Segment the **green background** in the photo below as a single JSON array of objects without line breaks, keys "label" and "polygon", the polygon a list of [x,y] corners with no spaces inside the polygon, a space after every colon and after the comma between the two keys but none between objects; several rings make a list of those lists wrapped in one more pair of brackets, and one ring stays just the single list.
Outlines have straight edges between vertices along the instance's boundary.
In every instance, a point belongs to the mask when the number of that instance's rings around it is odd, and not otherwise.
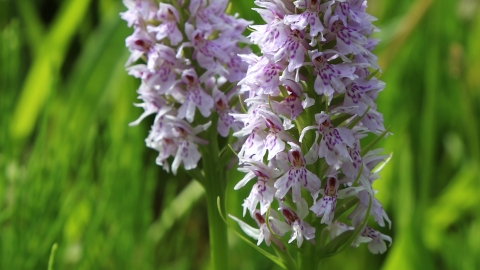
[{"label": "green background", "polygon": [[[133,107],[139,82],[127,76],[123,66],[129,54],[123,40],[132,32],[117,15],[125,9],[119,1],[109,0],[35,0],[0,0],[0,269],[47,269],[52,246],[58,243],[52,269],[208,269],[209,260],[207,214],[202,188],[181,173],[176,177],[166,174],[155,163],[156,152],[145,147],[144,140],[148,133],[150,118],[137,127],[127,127],[142,111]],[[375,187],[393,223],[392,229],[380,228],[382,232],[393,236],[393,244],[384,255],[371,255],[365,245],[324,261],[325,269],[480,269],[480,3],[476,0],[421,0],[389,1],[371,0],[368,11],[379,19],[375,24],[383,30],[376,36],[383,40],[376,50],[383,73],[380,78],[388,84],[386,90],[380,94],[377,104],[393,134],[381,143],[385,153],[394,153]],[[229,232],[231,269],[278,269],[275,265]],[[241,216],[241,202],[249,190],[235,192],[232,188],[241,175],[230,171],[227,210],[237,216]],[[236,1],[231,10],[259,24],[263,22],[250,10],[254,1]]]}]

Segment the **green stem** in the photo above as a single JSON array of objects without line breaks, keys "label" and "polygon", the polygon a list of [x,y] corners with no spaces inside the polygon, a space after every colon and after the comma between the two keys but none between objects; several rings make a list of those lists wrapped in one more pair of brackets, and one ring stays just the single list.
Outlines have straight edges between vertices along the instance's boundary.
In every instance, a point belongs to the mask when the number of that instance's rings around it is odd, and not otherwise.
[{"label": "green stem", "polygon": [[219,189],[213,189],[209,188],[206,198],[207,202],[208,223],[209,229],[210,249],[211,265],[211,269],[218,270],[229,269],[228,262],[228,248],[227,229],[218,212],[217,203],[216,197],[221,197],[222,203],[224,197],[223,192]]},{"label": "green stem", "polygon": [[[226,186],[225,171],[217,166],[218,154],[219,152],[217,138],[217,133],[215,128],[209,128],[209,144],[201,148],[204,174],[204,186],[206,194],[209,231],[210,249],[211,265],[210,269],[219,270],[229,269],[228,260],[228,249],[227,228],[218,211],[217,202],[217,198],[220,197],[220,202],[225,202],[225,192]],[[225,213],[224,204],[221,204],[221,211]],[[211,125],[216,128],[216,118]]]}]

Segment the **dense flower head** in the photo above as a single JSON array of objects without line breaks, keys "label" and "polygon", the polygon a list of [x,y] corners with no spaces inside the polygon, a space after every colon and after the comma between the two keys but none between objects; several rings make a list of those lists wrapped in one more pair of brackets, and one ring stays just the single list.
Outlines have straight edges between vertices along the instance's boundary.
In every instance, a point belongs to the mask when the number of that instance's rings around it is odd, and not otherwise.
[{"label": "dense flower head", "polygon": [[187,170],[196,168],[201,156],[198,148],[198,144],[208,144],[208,141],[201,139],[197,134],[207,129],[214,118],[218,118],[216,129],[220,136],[227,137],[230,133],[240,131],[242,124],[234,121],[232,114],[237,112],[236,106],[232,106],[237,99],[240,87],[236,85],[246,74],[248,64],[242,61],[239,54],[249,54],[249,48],[240,44],[249,42],[242,34],[250,22],[225,13],[228,0],[205,1],[201,0],[181,1],[173,0],[166,3],[158,3],[152,0],[123,0],[128,10],[120,14],[134,33],[126,39],[125,43],[131,54],[126,64],[128,73],[142,81],[137,91],[142,102],[136,105],[144,109],[144,113],[131,124],[135,125],[150,115],[156,115],[149,135],[146,141],[147,146],[158,151],[159,155],[156,162],[166,170],[176,173],[180,166]]},{"label": "dense flower head", "polygon": [[[372,24],[375,18],[366,13],[366,0],[265,0],[255,2],[259,8],[255,9],[266,23],[251,26],[254,30],[249,37],[260,49],[260,55],[244,54],[239,56],[249,65],[245,77],[239,83],[241,90],[249,98],[245,100],[247,112],[243,114],[232,114],[236,121],[244,125],[233,135],[246,138],[239,155],[240,170],[247,175],[235,188],[251,186],[246,182],[255,179],[250,196],[245,200],[244,209],[252,215],[259,213],[276,225],[282,236],[288,229],[292,231],[290,242],[296,240],[299,248],[305,238],[313,243],[319,233],[304,220],[309,215],[314,215],[323,228],[330,231],[330,240],[347,231],[358,229],[359,233],[352,247],[365,242],[373,253],[383,253],[387,249],[384,240],[391,242],[391,238],[382,234],[367,226],[364,221],[371,215],[380,227],[391,222],[377,199],[371,183],[379,178],[376,167],[387,160],[388,156],[379,154],[381,150],[371,150],[372,145],[365,148],[364,138],[368,136],[383,136],[387,134],[383,122],[383,116],[377,109],[376,100],[379,92],[385,88],[385,84],[374,76],[380,69],[377,63],[377,58],[372,52],[378,42],[370,36],[379,29]],[[340,216],[335,216],[337,205],[355,199],[356,207],[347,218],[351,225],[339,221]],[[274,209],[278,205],[278,214]]]}]

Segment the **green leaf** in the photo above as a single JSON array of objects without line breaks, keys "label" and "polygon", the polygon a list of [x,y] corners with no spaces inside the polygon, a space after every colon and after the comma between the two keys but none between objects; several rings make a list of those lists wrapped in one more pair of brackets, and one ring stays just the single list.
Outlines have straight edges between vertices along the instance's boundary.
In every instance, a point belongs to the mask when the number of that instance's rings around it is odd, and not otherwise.
[{"label": "green leaf", "polygon": [[381,69],[377,69],[375,70],[371,73],[371,74],[366,77],[367,80],[369,80],[373,78],[380,70]]},{"label": "green leaf", "polygon": [[11,128],[12,137],[21,140],[29,136],[33,130],[38,116],[49,94],[58,74],[61,65],[65,57],[67,47],[74,35],[83,18],[89,4],[90,0],[73,0],[65,2],[50,31],[43,41],[39,50],[38,56],[34,61],[27,75],[22,88],[20,99],[14,113]]},{"label": "green leaf", "polygon": [[332,124],[336,127],[340,125],[342,123],[348,119],[352,117],[352,115],[346,114],[341,114],[334,119],[332,119]]},{"label": "green leaf", "polygon": [[272,246],[276,253],[283,261],[287,267],[287,269],[292,270],[298,269],[296,264],[295,262],[288,251],[288,249],[282,250],[277,246],[274,243]]},{"label": "green leaf", "polygon": [[339,94],[332,98],[331,103],[330,101],[330,106],[334,106],[344,102],[345,96],[345,94]]},{"label": "green leaf", "polygon": [[337,217],[339,217],[345,212],[354,206],[359,202],[359,199],[357,197],[353,197],[344,201],[341,205],[336,207],[334,212],[334,216]]},{"label": "green leaf", "polygon": [[352,185],[352,186],[356,187],[354,186],[357,186],[358,183],[361,175],[363,171],[364,165],[362,160],[362,163],[360,165],[360,169],[357,176]]},{"label": "green leaf", "polygon": [[[289,269],[297,269],[297,266],[295,262],[291,256],[288,250],[284,245],[283,247],[283,251],[281,248],[277,247],[275,243],[272,246],[274,249],[277,255],[279,256]],[[269,207],[266,214],[266,223],[267,227],[270,232],[271,236],[276,237],[277,239],[281,239],[280,238],[271,228],[269,218],[270,220],[270,214],[271,206],[269,206]]]},{"label": "green leaf", "polygon": [[369,105],[363,115],[359,116],[357,115],[354,120],[349,123],[347,127],[347,128],[351,129],[367,114],[371,107]]},{"label": "green leaf", "polygon": [[342,247],[346,245],[347,242],[354,233],[354,231],[346,231],[335,238],[327,244],[324,248],[320,249],[320,258],[324,258],[336,255],[337,254],[343,250]]},{"label": "green leaf", "polygon": [[364,228],[368,222],[368,220],[370,216],[370,212],[371,208],[372,199],[369,195],[369,204],[366,211],[367,214],[365,216],[361,224],[356,229],[354,235],[353,235],[350,237],[348,245],[351,245],[354,241],[355,239],[360,233]]},{"label": "green leaf", "polygon": [[280,259],[274,255],[268,252],[251,242],[251,241],[231,227],[229,223],[226,220],[222,213],[220,205],[220,198],[218,198],[217,201],[218,211],[220,215],[222,220],[224,221],[228,228],[232,230],[237,236],[259,252],[266,257],[284,269],[288,269],[286,267]]},{"label": "green leaf", "polygon": [[364,228],[368,221],[370,214],[371,204],[372,200],[369,196],[369,204],[367,209],[366,214],[361,224],[353,231],[349,231],[345,232],[338,236],[328,243],[325,247],[320,250],[320,258],[324,258],[336,255],[352,244],[356,238]]},{"label": "green leaf", "polygon": [[361,155],[362,157],[376,145],[388,132],[390,128],[390,127],[388,128],[374,139],[373,141],[361,150]]},{"label": "green leaf", "polygon": [[58,246],[56,242],[53,246],[52,246],[50,255],[48,265],[48,270],[53,270],[53,266],[54,262],[55,254],[57,247]]}]

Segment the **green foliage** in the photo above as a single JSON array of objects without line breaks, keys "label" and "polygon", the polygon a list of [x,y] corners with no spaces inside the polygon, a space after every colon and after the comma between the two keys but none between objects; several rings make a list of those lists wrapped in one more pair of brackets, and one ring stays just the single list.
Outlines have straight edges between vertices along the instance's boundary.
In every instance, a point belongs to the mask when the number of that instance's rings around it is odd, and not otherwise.
[{"label": "green foliage", "polygon": [[[174,177],[155,165],[155,152],[146,148],[143,142],[149,127],[145,124],[132,128],[127,125],[142,112],[132,106],[138,81],[127,76],[124,66],[128,53],[123,39],[131,33],[117,14],[124,9],[119,1],[57,1],[0,1],[0,181],[0,269],[92,269],[208,269],[209,258],[206,204],[201,187],[183,172]],[[356,250],[348,248],[339,255],[323,260],[321,268],[390,269],[480,269],[480,199],[480,141],[480,10],[477,1],[371,1],[369,10],[380,19],[377,24],[383,31],[377,35],[383,40],[377,51],[383,72],[375,75],[388,84],[386,90],[379,95],[378,103],[393,136],[379,141],[387,154],[393,152],[393,157],[382,172],[382,180],[377,182],[375,188],[393,223],[392,230],[379,229],[393,238],[392,247],[383,255],[371,255],[364,244]],[[275,269],[279,267],[229,232],[231,269]],[[226,212],[241,217],[241,203],[249,190],[232,191],[241,175],[233,169],[228,172]],[[254,1],[234,1],[230,10],[261,24],[259,16],[252,9]],[[273,255],[274,249],[261,246]]]}]

